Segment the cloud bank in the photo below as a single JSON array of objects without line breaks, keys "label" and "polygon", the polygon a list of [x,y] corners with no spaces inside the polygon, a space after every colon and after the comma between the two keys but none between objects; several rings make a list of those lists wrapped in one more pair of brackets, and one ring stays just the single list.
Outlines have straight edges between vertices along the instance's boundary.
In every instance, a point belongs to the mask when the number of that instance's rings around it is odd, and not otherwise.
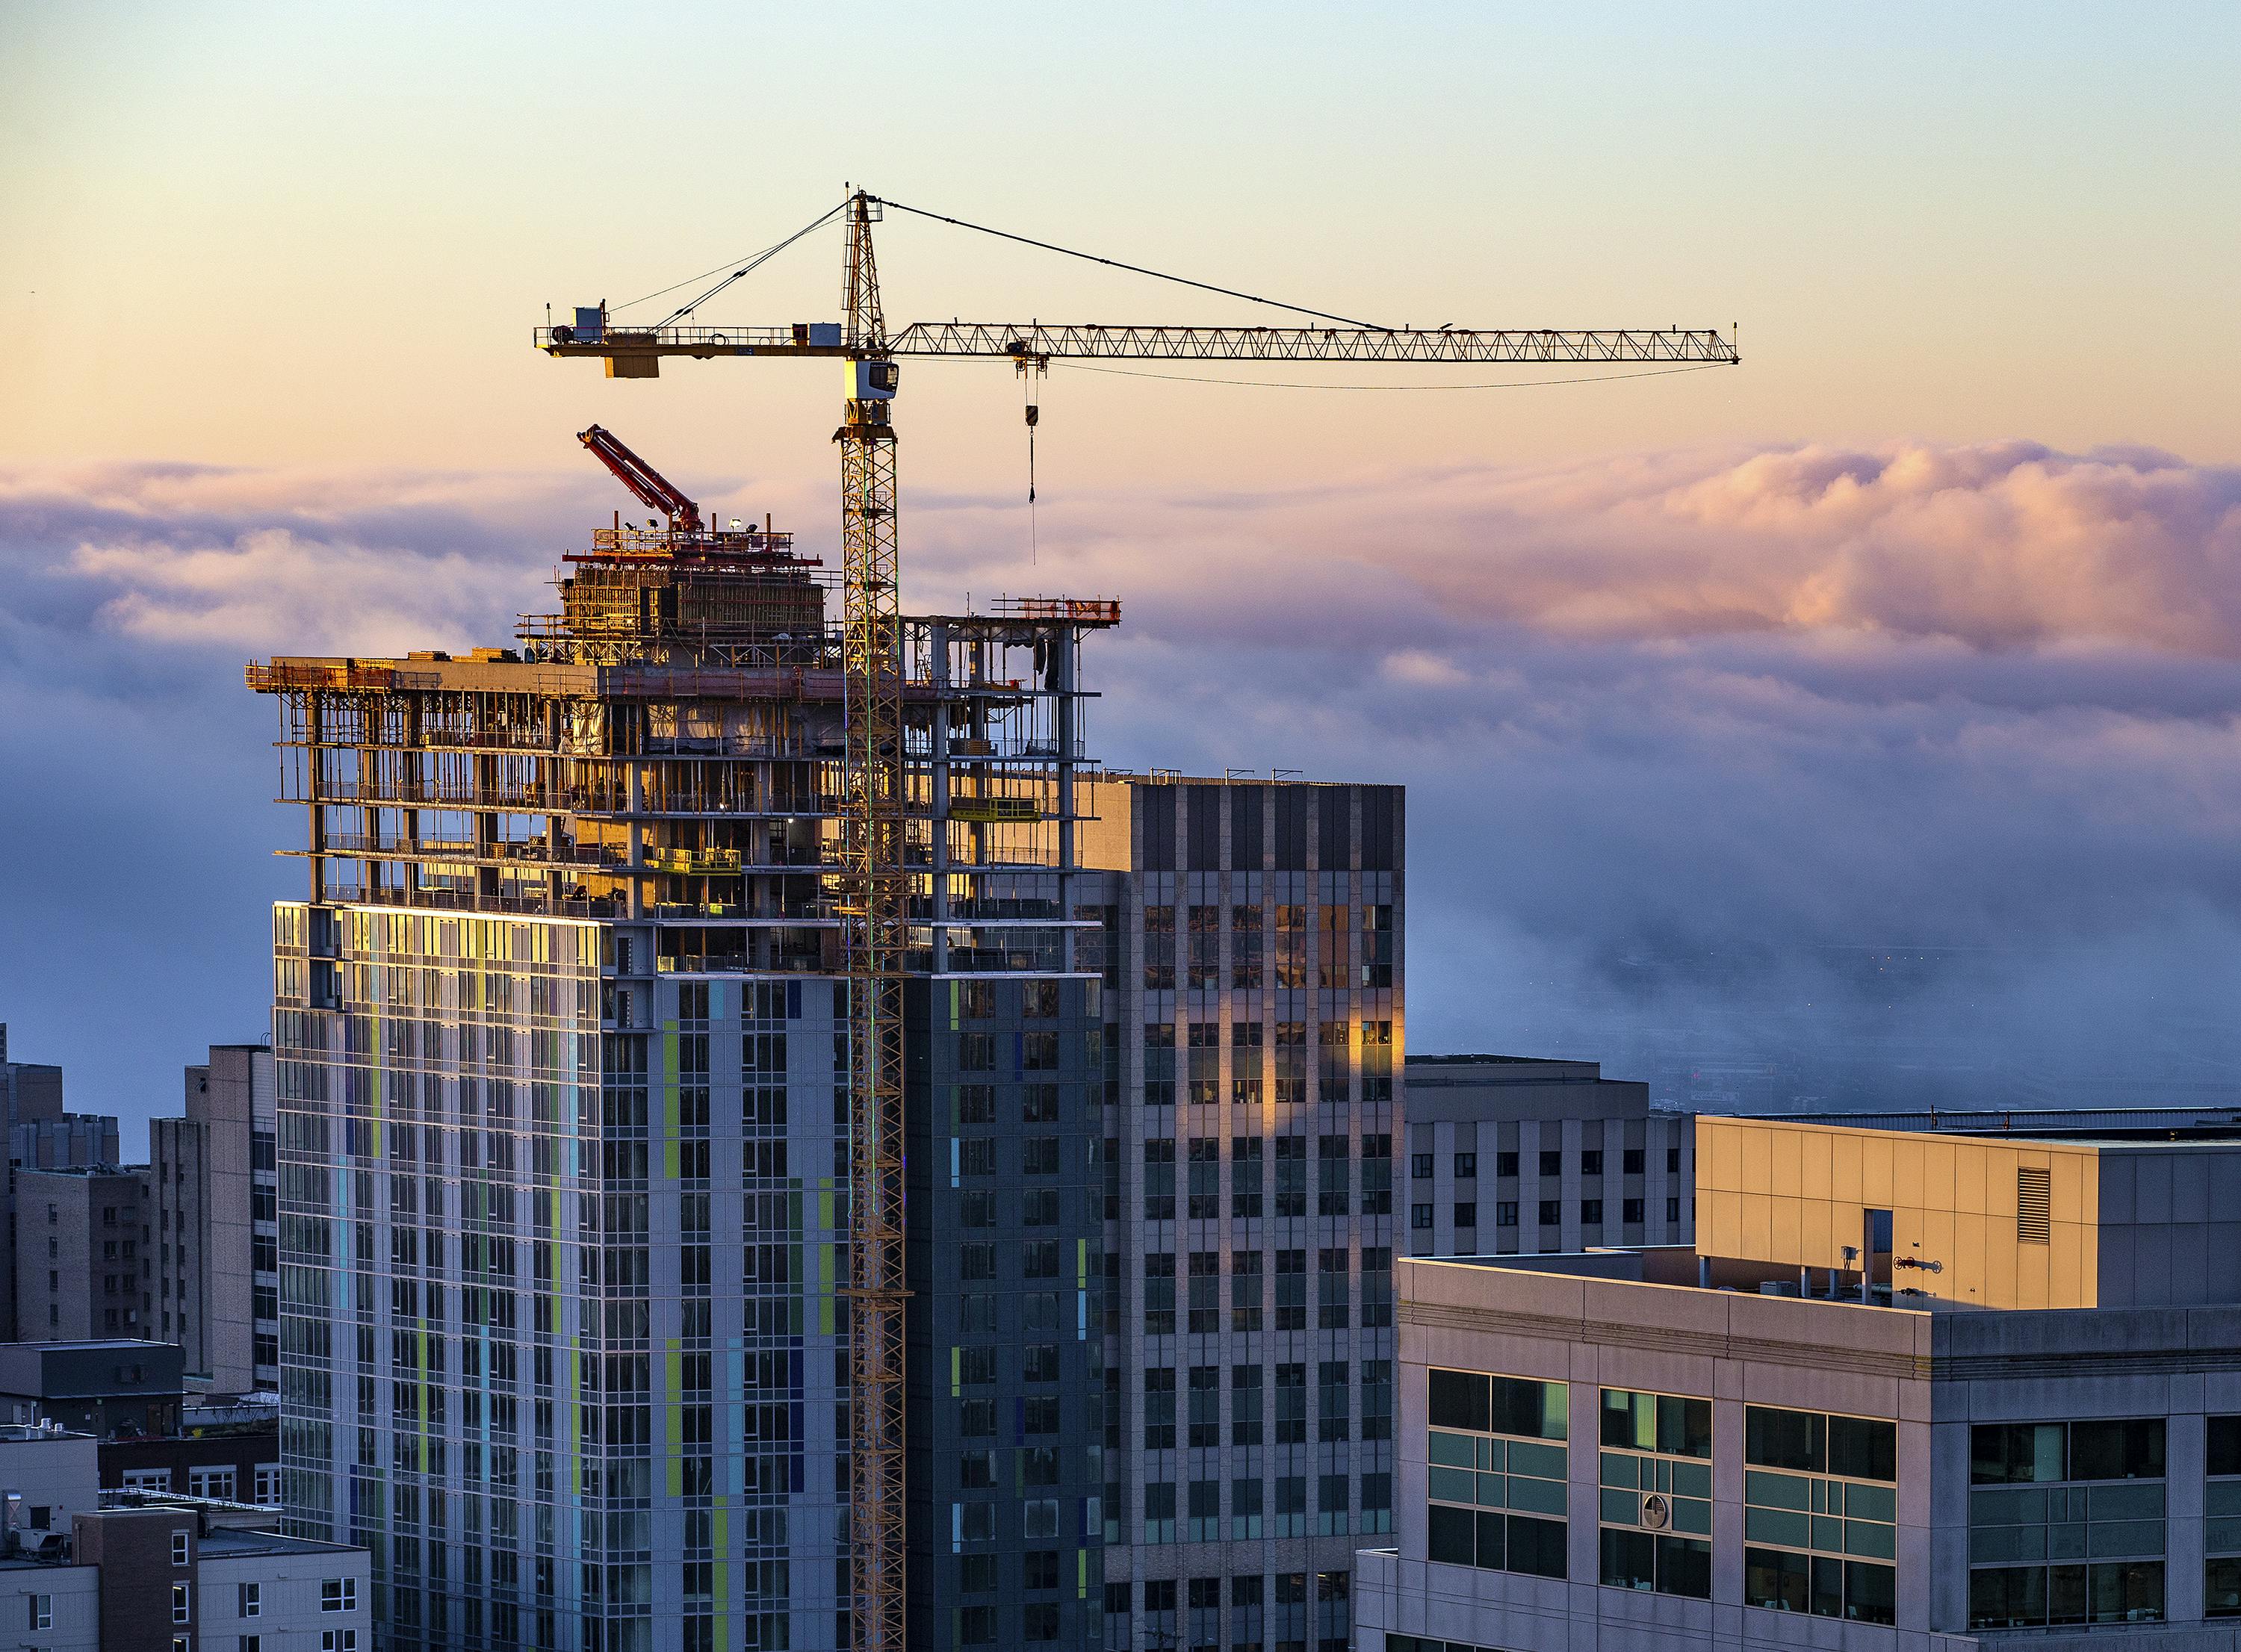
[{"label": "cloud bank", "polygon": [[[1020,503],[918,490],[905,505],[911,604],[1041,589],[1120,596],[1127,623],[1093,649],[1093,739],[1110,762],[1406,781],[1411,789],[1411,1047],[1598,1053],[1672,1094],[1749,1101],[2080,1095],[2135,1100],[2239,1091],[2230,1013],[2241,978],[2241,472],[2131,448],[2071,454],[2021,443],[1642,453],[1559,467],[1354,477],[1282,492],[1047,491],[1034,566]],[[0,683],[18,706],[0,754],[51,806],[0,826],[30,898],[1,923],[10,958],[52,957],[55,974],[10,966],[0,984],[25,1049],[71,1036],[106,934],[50,867],[73,833],[131,842],[148,809],[182,845],[169,921],[146,926],[145,968],[204,977],[208,992],[101,1065],[164,1075],[201,1041],[252,1031],[263,989],[259,905],[287,877],[263,853],[296,825],[267,807],[268,712],[237,686],[246,654],[376,652],[502,640],[570,538],[612,508],[603,485],[533,476],[324,474],[112,466],[0,475],[0,545],[15,591],[0,621]],[[114,752],[135,769],[125,810],[87,801],[87,751]]]}]

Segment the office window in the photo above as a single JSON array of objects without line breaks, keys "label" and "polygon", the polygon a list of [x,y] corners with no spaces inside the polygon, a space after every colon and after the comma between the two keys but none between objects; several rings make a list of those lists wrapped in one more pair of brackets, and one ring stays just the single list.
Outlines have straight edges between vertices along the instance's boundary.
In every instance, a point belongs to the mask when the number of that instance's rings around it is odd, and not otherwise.
[{"label": "office window", "polygon": [[1602,1149],[1583,1149],[1581,1154],[1581,1173],[1582,1176],[1599,1177],[1603,1174],[1603,1154]]},{"label": "office window", "polygon": [[174,1624],[185,1624],[192,1621],[191,1585],[177,1582],[171,1587],[171,1620]]},{"label": "office window", "polygon": [[2207,1418],[2204,1531],[2206,1554],[2204,1615],[2213,1617],[2241,1616],[2241,1415],[2214,1415]]},{"label": "office window", "polygon": [[1557,1227],[1561,1222],[1561,1201],[1550,1199],[1538,1201],[1538,1219],[1540,1225],[1545,1227]]},{"label": "office window", "polygon": [[1475,1201],[1460,1201],[1454,1206],[1454,1223],[1459,1228],[1476,1228],[1477,1207]]},{"label": "office window", "polygon": [[1678,1174],[1682,1167],[1682,1150],[1677,1147],[1668,1147],[1666,1156],[1667,1170],[1669,1174]]},{"label": "office window", "polygon": [[1630,1225],[1640,1225],[1645,1221],[1645,1210],[1644,1201],[1636,1198],[1622,1200],[1622,1223]]},{"label": "office window", "polygon": [[1622,1150],[1622,1174],[1627,1175],[1639,1175],[1644,1174],[1645,1154],[1643,1148],[1629,1147]]},{"label": "office window", "polygon": [[189,1534],[184,1531],[176,1531],[171,1534],[171,1565],[184,1566],[190,1562],[191,1542]]},{"label": "office window", "polygon": [[1237,1331],[1259,1331],[1262,1326],[1265,1294],[1262,1252],[1255,1250],[1233,1252],[1231,1265],[1232,1329]]},{"label": "office window", "polygon": [[30,1594],[26,1596],[28,1609],[28,1627],[33,1630],[48,1630],[53,1628],[53,1606],[51,1594]]},{"label": "office window", "polygon": [[1711,1407],[1709,1400],[1605,1388],[1600,1395],[1600,1557],[1602,1584],[1709,1600],[1710,1590]]},{"label": "office window", "polygon": [[353,1577],[324,1579],[321,1585],[321,1611],[325,1612],[351,1612],[357,1609],[357,1580]]},{"label": "office window", "polygon": [[1680,1200],[1678,1196],[1669,1196],[1666,1201],[1666,1221],[1669,1223],[1678,1223],[1681,1219]]},{"label": "office window", "polygon": [[1499,1151],[1495,1155],[1495,1173],[1498,1177],[1515,1178],[1519,1174],[1519,1153],[1514,1150]]},{"label": "office window", "polygon": [[1747,1406],[1745,1416],[1745,1597],[1746,1604],[1887,1625],[1895,1622],[1896,1426],[1888,1421]]},{"label": "office window", "polygon": [[1411,1204],[1411,1226],[1413,1229],[1428,1230],[1434,1227],[1434,1206],[1429,1202]]},{"label": "office window", "polygon": [[[1970,1618],[1972,1628],[1997,1629],[2161,1621],[2166,1548],[2164,1418],[1977,1426],[1971,1429]],[[2213,1517],[2205,1520],[2205,1548],[2214,1550],[2235,1522]],[[2205,1487],[2205,1515],[2236,1496],[2211,1481]],[[2216,1606],[2217,1585],[2207,1568],[2205,1612]],[[2211,1429],[2211,1469],[2214,1474],[2217,1430]]]},{"label": "office window", "polygon": [[1600,1199],[1582,1200],[1580,1208],[1580,1220],[1583,1226],[1600,1226],[1603,1219],[1603,1201]]},{"label": "office window", "polygon": [[1538,1155],[1538,1164],[1539,1174],[1544,1178],[1557,1178],[1562,1176],[1562,1154],[1560,1150],[1542,1150]]},{"label": "office window", "polygon": [[1233,1445],[1256,1446],[1262,1442],[1264,1414],[1263,1370],[1260,1366],[1241,1366],[1233,1368],[1231,1374],[1231,1434]]},{"label": "office window", "polygon": [[321,1652],[359,1652],[358,1636],[356,1629],[323,1630],[321,1637]]},{"label": "office window", "polygon": [[1562,1578],[1566,1573],[1569,1385],[1435,1368],[1428,1374],[1429,1409],[1428,1472],[1430,1558],[1436,1562]]},{"label": "office window", "polygon": [[1418,1153],[1411,1154],[1411,1175],[1413,1180],[1425,1180],[1433,1178],[1435,1155],[1430,1153]]},{"label": "office window", "polygon": [[1454,1175],[1459,1179],[1474,1179],[1477,1173],[1475,1152],[1458,1153],[1454,1155]]},{"label": "office window", "polygon": [[243,1618],[256,1618],[261,1615],[261,1584],[254,1582],[245,1582],[238,1586],[237,1615]]},{"label": "office window", "polygon": [[1497,1227],[1515,1228],[1518,1225],[1518,1201],[1501,1201],[1496,1202],[1496,1224]]}]

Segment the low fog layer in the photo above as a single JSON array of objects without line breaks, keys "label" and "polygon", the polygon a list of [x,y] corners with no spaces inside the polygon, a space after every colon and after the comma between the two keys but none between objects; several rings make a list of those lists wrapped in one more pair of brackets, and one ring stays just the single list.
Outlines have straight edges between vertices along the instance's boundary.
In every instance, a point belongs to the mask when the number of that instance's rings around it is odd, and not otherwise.
[{"label": "low fog layer", "polygon": [[[1019,501],[909,492],[904,515],[910,605],[1044,589],[1122,598],[1124,626],[1091,645],[1092,741],[1110,764],[1400,781],[1410,787],[1410,1049],[1588,1054],[1673,1098],[1756,1106],[2241,1099],[2231,1007],[2241,996],[2241,474],[2131,449],[2071,456],[2020,442],[1984,447],[1796,448],[1620,456],[1557,469],[1362,476],[1281,494],[1046,493],[1036,566]],[[301,824],[274,806],[273,708],[240,686],[246,657],[503,642],[517,612],[542,607],[556,555],[617,504],[599,477],[276,472],[123,466],[0,472],[0,549],[12,578],[0,625],[0,751],[15,806],[0,813],[10,897],[0,904],[0,1008],[20,1057],[66,1062],[72,1104],[140,1116],[176,1106],[177,1068],[207,1042],[263,1031],[264,901],[300,886],[300,867],[266,854]],[[808,550],[831,552],[831,494],[808,481],[709,492],[724,510],[791,516]]]}]

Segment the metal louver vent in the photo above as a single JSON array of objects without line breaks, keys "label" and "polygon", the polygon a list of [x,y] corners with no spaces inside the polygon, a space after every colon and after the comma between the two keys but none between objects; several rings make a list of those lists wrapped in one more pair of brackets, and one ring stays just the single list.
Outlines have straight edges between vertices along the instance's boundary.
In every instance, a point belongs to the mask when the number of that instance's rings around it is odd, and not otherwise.
[{"label": "metal louver vent", "polygon": [[2024,1167],[2017,1170],[2017,1240],[2021,1243],[2042,1245],[2050,1244],[2050,1172],[2045,1168]]}]

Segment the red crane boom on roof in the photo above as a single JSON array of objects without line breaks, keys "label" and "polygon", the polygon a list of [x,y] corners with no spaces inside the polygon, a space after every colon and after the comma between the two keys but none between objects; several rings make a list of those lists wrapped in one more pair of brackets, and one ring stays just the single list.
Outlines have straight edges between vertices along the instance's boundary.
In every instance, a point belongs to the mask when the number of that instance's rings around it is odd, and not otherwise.
[{"label": "red crane boom on roof", "polygon": [[694,535],[703,532],[704,525],[699,506],[616,437],[596,424],[579,434],[579,440],[613,473],[642,503],[669,516],[672,531]]}]

